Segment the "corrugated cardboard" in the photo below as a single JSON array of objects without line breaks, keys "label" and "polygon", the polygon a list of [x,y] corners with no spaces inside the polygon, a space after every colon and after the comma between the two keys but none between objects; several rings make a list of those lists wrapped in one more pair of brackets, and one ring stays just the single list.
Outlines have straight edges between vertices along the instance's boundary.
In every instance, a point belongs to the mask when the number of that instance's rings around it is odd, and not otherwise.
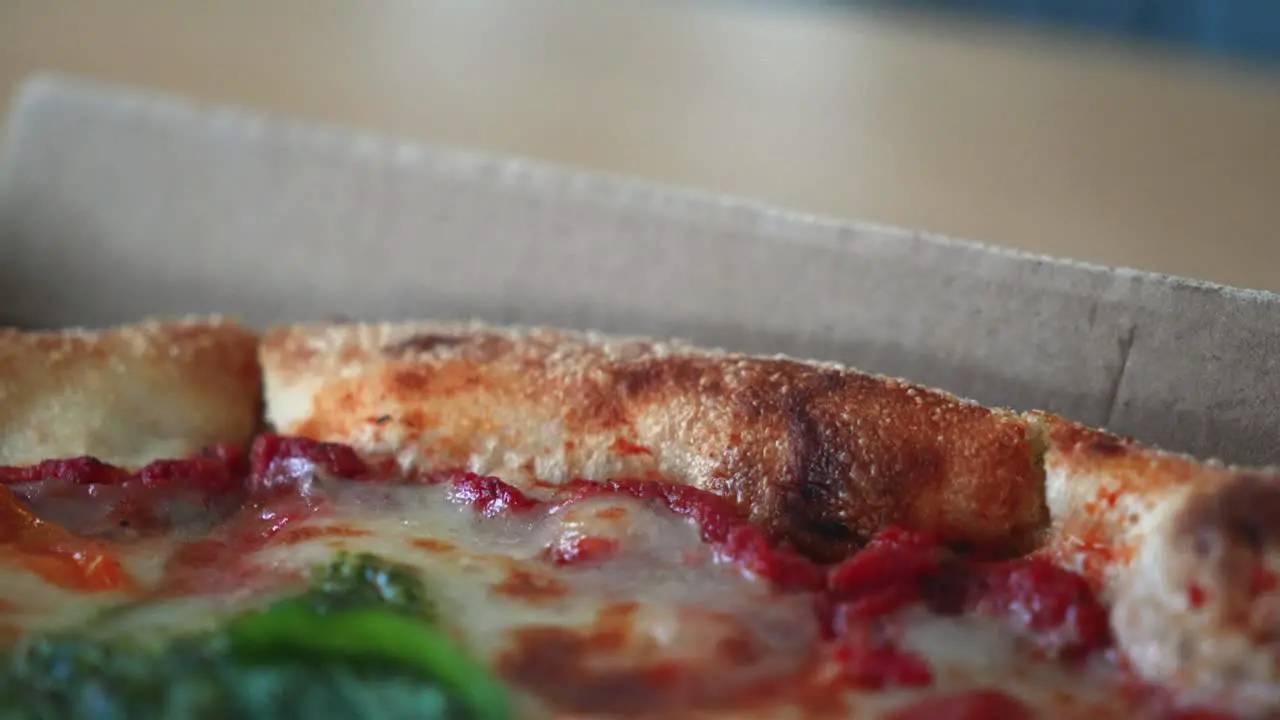
[{"label": "corrugated cardboard", "polygon": [[1280,463],[1280,296],[1010,253],[965,242],[793,214],[745,203],[503,159],[257,117],[241,111],[197,106],[148,93],[47,76],[27,84],[14,101],[0,195],[0,320],[25,326],[100,325],[156,314],[225,311],[258,325],[339,314],[358,319],[478,317],[498,322],[539,323],[689,339],[730,349],[833,360],[930,384],[991,404],[1047,409],[1167,447],[1251,464]]}]

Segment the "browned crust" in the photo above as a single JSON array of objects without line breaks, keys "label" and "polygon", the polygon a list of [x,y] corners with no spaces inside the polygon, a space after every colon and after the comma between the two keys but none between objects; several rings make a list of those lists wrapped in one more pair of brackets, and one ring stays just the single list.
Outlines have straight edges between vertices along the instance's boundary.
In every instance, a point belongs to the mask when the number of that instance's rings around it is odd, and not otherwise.
[{"label": "browned crust", "polygon": [[1025,422],[1013,413],[987,409],[944,393],[834,365],[697,350],[685,346],[544,329],[517,330],[473,324],[307,325],[271,329],[261,345],[269,421],[282,431],[351,443],[366,451],[420,450],[414,462],[431,466],[462,465],[484,471],[532,470],[550,480],[605,474],[653,474],[710,489],[736,502],[776,536],[819,556],[838,556],[890,522],[939,533],[944,539],[989,546],[1028,539],[1045,522],[1040,473]]},{"label": "browned crust", "polygon": [[258,425],[260,405],[260,375],[256,358],[257,336],[224,319],[194,317],[171,320],[155,319],[113,329],[28,332],[0,328],[0,465],[31,464],[50,458],[86,455],[125,465],[139,465],[156,458],[182,456],[216,442],[247,442]]},{"label": "browned crust", "polygon": [[1206,471],[1213,475],[1220,471],[1236,472],[1240,469],[1230,469],[1215,461],[1201,461],[1186,455],[1173,453],[1142,445],[1130,439],[1044,413],[1029,413],[1028,418],[1046,433],[1048,454],[1051,460],[1070,466],[1074,473],[1083,474],[1102,472],[1122,476],[1126,491],[1144,494],[1161,491],[1167,488],[1203,483]]}]

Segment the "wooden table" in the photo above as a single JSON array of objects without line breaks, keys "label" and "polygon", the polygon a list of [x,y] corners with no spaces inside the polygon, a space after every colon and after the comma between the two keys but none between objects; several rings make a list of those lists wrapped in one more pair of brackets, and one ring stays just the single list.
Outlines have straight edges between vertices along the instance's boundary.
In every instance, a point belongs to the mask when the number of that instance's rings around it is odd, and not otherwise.
[{"label": "wooden table", "polygon": [[610,3],[597,0],[362,0],[229,0],[182,3],[159,0],[6,0],[0,4],[0,92],[34,69],[59,69],[298,115],[758,198],[798,209],[944,232],[1045,253],[1280,290],[1280,74],[1217,67],[1193,59],[910,16],[715,1]]}]

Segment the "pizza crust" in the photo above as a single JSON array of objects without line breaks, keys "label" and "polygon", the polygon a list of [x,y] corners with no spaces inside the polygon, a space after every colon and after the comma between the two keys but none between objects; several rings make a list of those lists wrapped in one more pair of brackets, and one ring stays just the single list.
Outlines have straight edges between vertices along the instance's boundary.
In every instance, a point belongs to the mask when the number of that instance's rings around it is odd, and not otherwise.
[{"label": "pizza crust", "polygon": [[347,443],[366,453],[396,455],[403,465],[422,468],[465,468],[515,481],[658,476],[707,489],[733,500],[772,535],[818,557],[841,557],[888,523],[938,533],[944,540],[1007,548],[1034,542],[1046,519],[1037,446],[1017,414],[985,408],[938,391],[833,365],[696,350],[678,342],[663,343],[546,329],[510,329],[481,324],[315,324],[275,328],[264,335],[261,351],[268,422],[281,432]]},{"label": "pizza crust", "polygon": [[1067,565],[1086,569],[1100,552],[1097,577],[1111,610],[1111,623],[1117,642],[1135,671],[1146,680],[1179,689],[1183,701],[1229,706],[1248,715],[1280,705],[1280,473],[1230,467],[1140,446],[1128,440],[1045,415],[1031,417],[1047,432],[1046,495],[1053,524],[1048,549]]},{"label": "pizza crust", "polygon": [[260,377],[256,359],[256,336],[227,320],[194,317],[170,321],[155,319],[102,331],[77,329],[31,332],[0,328],[0,465],[34,464],[47,459],[88,455],[113,464],[136,468],[156,458],[184,457],[207,445],[222,442],[246,443],[259,425]]}]

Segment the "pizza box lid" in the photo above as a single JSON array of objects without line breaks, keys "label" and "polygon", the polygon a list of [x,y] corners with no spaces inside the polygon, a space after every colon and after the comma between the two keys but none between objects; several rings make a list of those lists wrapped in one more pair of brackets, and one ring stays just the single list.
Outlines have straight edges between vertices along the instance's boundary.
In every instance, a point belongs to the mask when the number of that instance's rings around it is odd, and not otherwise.
[{"label": "pizza box lid", "polygon": [[735,350],[831,360],[944,388],[987,404],[1045,409],[1168,448],[1248,464],[1280,464],[1280,296],[1158,275],[1062,261],[868,224],[808,216],[716,196],[308,124],[49,74],[29,80],[14,97],[0,185],[0,322],[24,327],[97,326],[158,314],[222,312],[256,325],[339,315],[355,319],[478,318],[504,323],[536,323],[686,339]]}]

